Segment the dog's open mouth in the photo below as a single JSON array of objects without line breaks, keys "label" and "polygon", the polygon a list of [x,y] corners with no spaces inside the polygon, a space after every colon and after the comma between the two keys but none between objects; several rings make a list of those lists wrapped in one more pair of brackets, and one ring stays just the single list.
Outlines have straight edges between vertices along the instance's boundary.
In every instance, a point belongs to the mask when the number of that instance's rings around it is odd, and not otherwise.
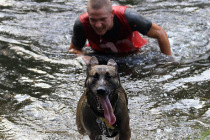
[{"label": "dog's open mouth", "polygon": [[97,107],[98,111],[103,112],[104,110],[102,104],[101,104],[98,96],[96,96],[97,98]]},{"label": "dog's open mouth", "polygon": [[99,111],[103,111],[104,112],[104,116],[111,126],[112,125],[116,122],[116,117],[115,117],[113,109],[109,99],[108,95],[105,96],[97,96],[97,99],[99,103],[97,107],[97,108]]}]

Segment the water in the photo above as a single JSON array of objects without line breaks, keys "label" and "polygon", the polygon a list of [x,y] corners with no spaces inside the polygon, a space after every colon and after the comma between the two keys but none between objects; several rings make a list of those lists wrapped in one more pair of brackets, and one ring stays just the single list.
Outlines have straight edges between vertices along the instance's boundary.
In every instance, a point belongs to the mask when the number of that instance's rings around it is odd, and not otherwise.
[{"label": "water", "polygon": [[[70,43],[72,31],[72,27],[76,18],[85,11],[87,1],[81,0],[74,1],[68,0],[1,0],[0,3],[0,139],[17,140],[28,139],[42,140],[45,139],[88,139],[88,136],[81,136],[77,131],[75,123],[75,112],[77,103],[84,89],[83,87],[85,78],[85,66],[74,58],[74,55],[68,54],[68,47]],[[143,48],[141,54],[135,56],[121,57],[108,56],[118,61],[121,81],[127,92],[129,97],[130,125],[132,129],[132,140],[151,139],[209,139],[210,117],[210,50],[209,40],[210,16],[209,2],[206,0],[194,0],[188,1],[172,0],[168,1],[164,0],[152,0],[130,1],[120,0],[112,3],[117,4],[129,5],[146,17],[164,28],[168,34],[172,49],[173,55],[177,62],[171,62],[170,59],[159,53],[157,43],[154,39],[149,39],[149,45]]]}]

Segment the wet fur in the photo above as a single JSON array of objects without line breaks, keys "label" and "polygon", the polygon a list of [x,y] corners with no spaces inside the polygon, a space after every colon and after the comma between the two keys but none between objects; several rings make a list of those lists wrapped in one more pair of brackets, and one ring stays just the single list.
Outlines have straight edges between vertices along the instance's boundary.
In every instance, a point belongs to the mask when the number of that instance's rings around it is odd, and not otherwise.
[{"label": "wet fur", "polygon": [[89,65],[87,67],[87,77],[85,83],[85,91],[81,97],[78,103],[76,115],[76,122],[79,133],[83,135],[89,135],[89,136],[91,140],[99,140],[101,139],[100,135],[102,135],[102,133],[97,123],[96,122],[97,117],[102,115],[103,117],[103,111],[101,114],[101,112],[97,110],[97,102],[95,93],[94,93],[99,84],[100,85],[94,78],[92,78],[96,73],[104,77],[108,73],[113,77],[107,80],[105,77],[104,87],[111,91],[110,101],[113,108],[115,108],[114,113],[116,117],[116,121],[114,125],[115,129],[118,133],[119,134],[116,138],[116,139],[123,140],[129,140],[131,135],[131,133],[129,125],[129,118],[127,106],[127,96],[120,82],[119,75],[117,70],[117,66],[114,60],[109,60],[107,65],[98,65],[98,61],[97,58],[93,57],[90,61]]}]

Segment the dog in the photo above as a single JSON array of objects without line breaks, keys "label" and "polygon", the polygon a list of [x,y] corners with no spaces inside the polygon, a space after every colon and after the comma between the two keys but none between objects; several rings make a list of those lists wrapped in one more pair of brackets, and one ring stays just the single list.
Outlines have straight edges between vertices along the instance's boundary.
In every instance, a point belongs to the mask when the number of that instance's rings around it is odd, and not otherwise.
[{"label": "dog", "polygon": [[121,84],[118,69],[117,63],[112,59],[108,60],[107,65],[99,65],[99,61],[96,57],[92,57],[89,61],[89,63],[87,66],[87,76],[85,82],[85,91],[78,102],[76,114],[76,122],[79,133],[83,135],[88,135],[91,140],[102,140],[102,136],[109,137],[115,137],[120,140],[129,140],[131,136],[131,131],[129,125],[129,117],[127,104],[128,104],[127,94],[126,94],[124,89]]}]

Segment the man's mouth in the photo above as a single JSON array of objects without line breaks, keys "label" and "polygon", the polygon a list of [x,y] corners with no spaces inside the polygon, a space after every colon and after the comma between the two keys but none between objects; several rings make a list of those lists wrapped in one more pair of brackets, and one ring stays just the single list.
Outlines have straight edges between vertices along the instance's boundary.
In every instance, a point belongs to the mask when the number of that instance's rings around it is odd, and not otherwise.
[{"label": "man's mouth", "polygon": [[104,28],[99,28],[101,29],[96,28],[94,29],[96,33],[103,33],[104,32]]}]

